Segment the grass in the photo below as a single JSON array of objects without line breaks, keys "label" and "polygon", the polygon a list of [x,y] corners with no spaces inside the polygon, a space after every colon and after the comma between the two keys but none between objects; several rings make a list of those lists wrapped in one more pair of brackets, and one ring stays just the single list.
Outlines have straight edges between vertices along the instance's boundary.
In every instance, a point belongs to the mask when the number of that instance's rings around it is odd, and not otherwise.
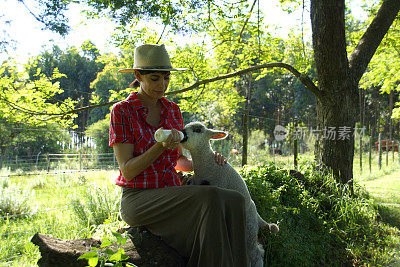
[{"label": "grass", "polygon": [[360,177],[357,182],[367,190],[373,199],[374,199],[382,221],[400,229],[400,167],[398,164],[394,164],[389,170],[385,170],[377,171],[373,174],[365,177]]},{"label": "grass", "polygon": [[[6,188],[0,188],[1,199],[0,208],[10,215],[28,213],[26,216],[11,216],[1,215],[0,224],[0,266],[34,266],[40,257],[39,249],[29,241],[36,232],[66,239],[87,238],[96,236],[100,238],[107,234],[111,235],[110,230],[116,230],[122,226],[121,222],[117,220],[119,195],[120,191],[115,187],[111,181],[116,175],[116,171],[95,171],[69,174],[22,176],[11,176],[0,181]],[[82,207],[81,213],[77,213],[74,207]],[[1,172],[0,177],[5,175]]]},{"label": "grass", "polygon": [[[388,158],[388,165],[386,165],[386,152],[382,156],[382,167],[380,170],[378,165],[374,163],[371,173],[369,170],[361,172],[359,168],[355,173],[355,181],[367,191],[370,196],[374,201],[374,205],[378,213],[378,220],[390,226],[400,229],[400,166],[398,153],[395,153],[394,160],[391,151]],[[398,242],[393,264],[389,266],[400,266],[400,242]],[[374,155],[373,159],[376,163],[378,160],[378,155]],[[364,166],[369,166],[364,163],[363,161]],[[397,232],[397,238],[399,235]]]},{"label": "grass", "polygon": [[[100,239],[125,225],[118,217],[118,202],[120,191],[113,185],[113,179],[117,176],[117,171],[93,171],[89,172],[48,175],[44,173],[33,176],[24,176],[24,172],[18,172],[19,176],[10,176],[11,172],[4,168],[0,173],[0,208],[7,207],[8,211],[4,209],[0,224],[0,266],[34,266],[40,256],[38,248],[30,242],[31,237],[37,232],[54,236],[59,238],[68,239],[96,237]],[[386,231],[393,231],[392,241],[399,243],[399,232],[394,227],[400,228],[400,194],[395,193],[400,191],[400,166],[396,160],[392,162],[389,153],[389,166],[386,167],[384,154],[383,161],[383,166],[381,170],[377,167],[377,155],[373,156],[373,168],[371,174],[368,169],[368,158],[366,153],[363,158],[364,172],[359,172],[358,157],[354,159],[354,173],[355,181],[369,192],[377,211],[378,222],[387,225]],[[293,169],[293,158],[280,156],[268,157],[258,151],[251,151],[249,161],[251,165],[268,162],[273,162],[281,168],[286,169]],[[371,258],[371,255],[385,254],[387,252],[378,252],[370,251],[377,247],[365,247],[355,244],[347,249],[352,253]],[[319,239],[318,234],[309,236],[303,234],[300,228],[296,241],[289,244],[302,249],[301,244],[309,239]],[[289,214],[286,220],[296,220],[296,210],[281,210],[282,214]],[[340,206],[344,219],[347,211],[355,208],[344,202]],[[13,214],[28,213],[27,216],[6,217],[5,213]],[[230,162],[240,166],[240,159],[231,158]],[[303,155],[301,160],[306,161],[313,156]],[[397,256],[393,257],[399,257],[400,249],[397,247]],[[382,249],[386,248],[382,243]],[[380,262],[380,258],[374,262]],[[363,202],[360,206],[365,207]],[[400,261],[395,262],[400,265]]]}]

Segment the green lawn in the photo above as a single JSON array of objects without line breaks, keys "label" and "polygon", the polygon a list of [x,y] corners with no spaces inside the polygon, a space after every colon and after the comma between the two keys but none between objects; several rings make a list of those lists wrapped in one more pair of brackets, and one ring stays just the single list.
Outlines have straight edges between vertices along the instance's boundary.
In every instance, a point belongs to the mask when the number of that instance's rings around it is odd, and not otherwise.
[{"label": "green lawn", "polygon": [[385,222],[400,229],[400,169],[394,169],[392,173],[386,174],[377,175],[374,177],[369,177],[369,179],[364,179],[359,181],[359,184],[365,188],[375,200],[378,206],[380,214]]},{"label": "green lawn", "polygon": [[[383,222],[389,225],[400,229],[400,169],[399,164],[394,163],[391,167],[382,168],[382,170],[374,170],[373,172],[362,175],[356,176],[357,183],[366,189],[366,190],[374,200],[380,215],[379,219]],[[393,266],[400,266],[400,243],[397,250],[396,262]]]}]

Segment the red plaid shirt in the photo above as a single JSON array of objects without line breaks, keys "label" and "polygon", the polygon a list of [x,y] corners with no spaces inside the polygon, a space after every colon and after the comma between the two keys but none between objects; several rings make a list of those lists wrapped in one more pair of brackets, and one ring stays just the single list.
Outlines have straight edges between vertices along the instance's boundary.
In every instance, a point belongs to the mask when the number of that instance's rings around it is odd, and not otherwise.
[{"label": "red plaid shirt", "polygon": [[[154,133],[158,128],[151,125],[146,122],[146,118],[148,113],[148,108],[144,106],[137,96],[137,91],[130,94],[128,98],[115,104],[112,108],[110,121],[109,144],[111,147],[115,143],[130,143],[134,144],[133,157],[141,155],[156,143],[154,137]],[[145,170],[128,182],[122,175],[121,171],[116,180],[116,184],[120,186],[138,188],[158,188],[182,185],[175,169],[176,162],[179,156],[178,149],[166,149],[160,157],[156,160]],[[179,130],[183,130],[183,119],[179,107],[174,102],[170,101],[163,97],[161,101],[162,106],[159,127],[166,129],[174,128]]]}]

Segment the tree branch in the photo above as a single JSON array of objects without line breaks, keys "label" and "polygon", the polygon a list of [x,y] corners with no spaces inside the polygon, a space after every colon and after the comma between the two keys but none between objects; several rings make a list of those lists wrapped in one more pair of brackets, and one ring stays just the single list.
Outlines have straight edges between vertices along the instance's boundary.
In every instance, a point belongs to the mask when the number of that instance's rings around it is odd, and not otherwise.
[{"label": "tree branch", "polygon": [[[258,0],[254,0],[254,1],[252,5],[248,16],[242,28],[238,38],[237,43],[239,44],[242,37],[242,35],[247,24],[250,18],[255,5],[257,1]],[[229,66],[228,67],[227,72],[229,72],[233,64],[233,62],[237,53],[239,49],[236,49],[233,56]]]},{"label": "tree branch", "polygon": [[306,86],[317,98],[321,97],[321,93],[322,93],[319,89],[308,76],[299,72],[292,66],[288,64],[279,62],[275,62],[271,63],[267,63],[251,67],[235,72],[203,80],[195,82],[195,83],[188,87],[183,89],[167,92],[166,95],[173,95],[181,93],[195,89],[201,85],[213,82],[220,80],[226,79],[241,75],[246,73],[265,68],[273,68],[277,67],[286,69],[289,71],[302,82],[302,84]]},{"label": "tree branch", "polygon": [[[265,68],[275,68],[275,67],[287,69],[289,71],[296,77],[318,98],[322,97],[322,93],[319,89],[308,76],[298,71],[292,66],[288,64],[279,62],[274,62],[272,63],[267,63],[251,67],[235,72],[195,82],[195,83],[188,87],[178,90],[168,92],[164,95],[173,95],[181,93],[195,89],[202,85],[220,80],[226,79],[241,75],[246,73]],[[25,113],[38,116],[44,115],[49,116],[63,116],[88,110],[105,106],[110,106],[120,101],[114,101],[80,108],[72,110],[62,113],[49,113],[37,112],[25,109],[20,107],[4,98],[0,98],[2,100],[6,102],[11,106]]]},{"label": "tree branch", "polygon": [[35,14],[36,13],[33,13],[29,7],[27,5],[24,0],[18,0],[18,2],[21,2],[25,7],[30,14],[39,22],[45,25],[46,25],[46,22]]},{"label": "tree branch", "polygon": [[374,54],[376,50],[398,14],[400,9],[400,0],[384,0],[377,14],[360,40],[358,44],[352,53],[349,59],[349,63],[351,74],[355,81],[358,82],[361,78]]}]

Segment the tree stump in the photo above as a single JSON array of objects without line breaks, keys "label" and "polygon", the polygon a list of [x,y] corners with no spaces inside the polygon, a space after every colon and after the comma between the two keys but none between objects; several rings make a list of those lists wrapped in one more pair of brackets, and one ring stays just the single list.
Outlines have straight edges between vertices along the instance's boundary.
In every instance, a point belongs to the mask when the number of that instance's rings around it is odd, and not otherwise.
[{"label": "tree stump", "polygon": [[[185,261],[174,249],[170,247],[158,237],[152,234],[143,227],[137,227],[127,230],[131,237],[123,247],[125,253],[130,258],[126,261],[141,267],[159,266],[164,267],[168,267],[185,266]],[[87,266],[87,260],[77,260],[83,254],[90,251],[92,247],[100,248],[101,241],[90,238],[89,239],[64,240],[37,233],[32,237],[31,242],[38,246],[42,256],[38,262],[38,266],[43,267],[55,266],[60,267],[76,267]],[[116,247],[108,246],[114,251],[116,251]]]}]

